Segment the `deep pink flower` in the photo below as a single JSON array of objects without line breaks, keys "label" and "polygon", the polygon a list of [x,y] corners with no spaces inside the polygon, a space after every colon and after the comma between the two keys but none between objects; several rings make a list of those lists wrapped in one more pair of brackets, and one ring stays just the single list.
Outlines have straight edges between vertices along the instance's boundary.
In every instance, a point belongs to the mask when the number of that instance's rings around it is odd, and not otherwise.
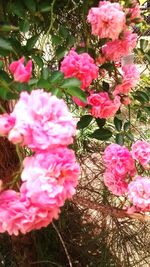
[{"label": "deep pink flower", "polygon": [[117,111],[119,108],[121,104],[120,101],[120,97],[117,96],[113,99],[115,100],[111,100],[107,92],[101,92],[99,93],[91,93],[91,94],[87,99],[89,105],[91,105],[90,113],[95,117],[98,118],[108,118],[114,116]]},{"label": "deep pink flower", "polygon": [[9,67],[10,71],[13,75],[14,76],[14,80],[21,83],[27,83],[30,79],[32,72],[32,62],[30,59],[25,67],[24,65],[24,57],[23,57],[17,61],[12,62]]},{"label": "deep pink flower", "polygon": [[130,65],[126,65],[122,67],[123,76],[122,83],[116,86],[115,90],[114,91],[114,95],[121,94],[128,94],[131,89],[135,87],[140,77],[140,74],[135,64],[128,64]]},{"label": "deep pink flower", "polygon": [[140,210],[141,211],[149,211],[150,209],[150,181],[149,177],[145,177],[137,176],[134,181],[130,182],[128,186],[128,196],[130,200],[136,208]]},{"label": "deep pink flower", "polygon": [[124,37],[121,39],[115,40],[110,42],[106,42],[108,43],[102,47],[103,56],[108,60],[111,61],[117,61],[121,59],[121,57],[129,55],[135,47],[137,42],[137,34],[133,33],[129,30],[124,33]]},{"label": "deep pink flower", "polygon": [[61,63],[61,65],[60,70],[64,73],[65,77],[66,78],[73,77],[78,78],[81,82],[82,89],[85,89],[89,87],[93,80],[97,78],[98,76],[98,68],[94,62],[93,58],[87,53],[77,54],[74,49],[71,49],[71,50],[67,56],[65,57]]},{"label": "deep pink flower", "polygon": [[21,143],[22,145],[26,145],[33,150],[54,148],[60,146],[64,146],[72,143],[76,128],[76,122],[69,111],[67,106],[64,101],[59,99],[55,96],[53,96],[49,93],[45,92],[42,90],[33,90],[30,95],[26,92],[21,92],[20,98],[15,107],[11,115],[15,118],[15,124],[9,133],[8,138],[13,143]]},{"label": "deep pink flower", "polygon": [[106,172],[104,174],[104,183],[108,188],[114,195],[120,196],[126,193],[127,193],[128,189],[128,183],[124,180],[121,178],[117,176],[117,177],[112,173],[107,171],[106,169]]},{"label": "deep pink flower", "polygon": [[103,158],[105,166],[107,171],[111,173],[116,177],[119,179],[119,177],[125,179],[129,176],[134,176],[136,172],[135,165],[134,161],[131,155],[131,154],[127,148],[119,145],[117,144],[112,144],[106,147],[108,148],[105,149]]},{"label": "deep pink flower", "polygon": [[146,169],[150,169],[150,143],[149,143],[145,141],[140,140],[136,141],[132,146],[132,149],[131,154],[132,152],[132,156],[135,160],[139,161],[142,166]]},{"label": "deep pink flower", "polygon": [[13,127],[15,123],[15,118],[12,116],[6,113],[5,113],[1,115],[0,116],[0,135],[2,136],[6,136],[8,135],[10,131]]},{"label": "deep pink flower", "polygon": [[119,36],[119,35],[123,30],[125,26],[126,19],[125,18],[125,14],[122,10],[121,6],[117,3],[111,3],[108,1],[102,1],[104,2],[100,2],[99,7],[95,7],[90,9],[88,15],[88,22],[90,22],[92,27],[92,34],[99,36],[101,38],[109,38],[113,40],[117,39]]}]

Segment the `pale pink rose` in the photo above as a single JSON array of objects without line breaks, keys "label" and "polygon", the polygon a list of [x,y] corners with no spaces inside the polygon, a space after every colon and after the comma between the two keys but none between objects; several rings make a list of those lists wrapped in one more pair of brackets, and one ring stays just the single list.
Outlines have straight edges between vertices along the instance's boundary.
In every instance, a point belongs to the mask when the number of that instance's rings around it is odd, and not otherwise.
[{"label": "pale pink rose", "polygon": [[123,76],[122,83],[116,86],[115,90],[114,91],[114,95],[121,94],[128,94],[131,89],[135,87],[140,77],[140,74],[135,64],[128,64],[130,65],[126,65],[122,67]]},{"label": "pale pink rose", "polygon": [[137,34],[133,33],[129,30],[127,31],[125,31],[124,36],[122,39],[115,40],[110,42],[106,42],[108,43],[102,47],[102,51],[103,55],[107,60],[112,61],[117,61],[121,59],[121,57],[129,55],[135,47],[137,42]]},{"label": "pale pink rose", "polygon": [[73,101],[79,106],[81,107],[85,107],[87,104],[76,97],[72,97]]},{"label": "pale pink rose", "polygon": [[67,106],[64,101],[59,99],[55,96],[53,96],[49,93],[45,92],[42,90],[33,90],[30,95],[26,92],[21,92],[19,100],[15,106],[13,111],[11,114],[15,119],[15,123],[14,127],[10,131],[8,137],[11,142],[15,143],[21,143],[22,145],[26,145],[33,150],[54,148],[55,147],[68,145],[68,144],[72,143],[73,139],[72,137],[75,135],[76,127],[76,122],[69,111]]},{"label": "pale pink rose", "polygon": [[[38,183],[37,179],[41,179],[45,185],[46,187],[46,183],[51,186],[51,182],[53,186],[53,184],[58,184],[60,187],[61,191],[58,195],[60,200],[62,195],[64,199],[61,199],[64,201],[72,196],[72,192],[75,192],[75,187],[77,186],[79,174],[79,166],[76,161],[74,152],[71,150],[67,148],[58,148],[53,151],[45,151],[38,153],[31,157],[25,159],[23,163],[24,168],[21,177],[23,181],[27,181],[26,188],[27,186],[32,195],[32,188],[30,191],[30,187],[33,182],[34,181]],[[41,193],[42,195],[42,191],[41,189]]]},{"label": "pale pink rose", "polygon": [[105,149],[103,158],[106,169],[106,171],[111,173],[116,177],[120,178],[125,179],[129,176],[134,176],[136,172],[135,165],[134,161],[131,155],[131,154],[127,148],[119,145],[117,144],[112,144],[106,147],[108,148]]},{"label": "pale pink rose", "polygon": [[91,105],[90,113],[95,117],[98,118],[108,118],[114,116],[117,111],[119,108],[121,104],[120,99],[121,98],[117,96],[113,99],[115,100],[111,100],[107,92],[101,92],[99,93],[91,93],[91,94],[87,99],[88,104]]},{"label": "pale pink rose", "polygon": [[126,193],[127,193],[128,189],[128,183],[123,180],[122,178],[114,176],[114,174],[110,172],[107,172],[107,169],[106,172],[104,174],[104,183],[108,188],[114,195],[120,196]]},{"label": "pale pink rose", "polygon": [[21,83],[27,83],[29,81],[32,74],[32,62],[30,59],[25,67],[24,65],[24,57],[23,57],[17,61],[12,62],[9,67],[10,71],[13,75],[14,76],[14,80]]},{"label": "pale pink rose", "polygon": [[77,54],[74,49],[71,49],[69,53],[66,57],[65,57],[61,63],[60,71],[61,70],[64,74],[66,79],[67,78],[74,77],[79,79],[81,82],[81,86],[84,90],[89,87],[93,80],[97,78],[98,76],[98,68],[94,62],[93,58],[87,53]]},{"label": "pale pink rose", "polygon": [[88,22],[90,22],[92,27],[92,34],[99,36],[101,38],[109,38],[113,40],[117,39],[119,36],[119,35],[123,30],[125,26],[126,18],[125,19],[125,14],[122,10],[121,6],[120,5],[115,3],[111,3],[108,1],[102,1],[104,2],[100,2],[99,7],[95,7],[90,9],[88,15],[87,20],[88,18]]},{"label": "pale pink rose", "polygon": [[9,114],[5,113],[1,115],[0,116],[0,135],[2,136],[6,136],[8,135],[10,131],[13,127],[15,123],[15,118]]},{"label": "pale pink rose", "polygon": [[146,169],[150,169],[150,143],[149,143],[145,141],[139,140],[135,142],[132,146],[132,151],[131,149],[132,156],[135,160],[139,161],[142,166]]},{"label": "pale pink rose", "polygon": [[129,200],[133,203],[134,207],[141,210],[142,211],[149,211],[150,209],[150,179],[149,177],[145,177],[137,176],[134,181],[130,182],[128,186],[128,194]]}]

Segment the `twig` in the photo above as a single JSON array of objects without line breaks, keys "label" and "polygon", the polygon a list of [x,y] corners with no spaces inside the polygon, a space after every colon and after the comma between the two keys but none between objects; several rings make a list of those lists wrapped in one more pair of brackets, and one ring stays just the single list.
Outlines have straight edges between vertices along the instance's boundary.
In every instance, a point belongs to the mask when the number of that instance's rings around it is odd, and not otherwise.
[{"label": "twig", "polygon": [[124,218],[126,217],[139,220],[142,221],[150,221],[150,216],[139,213],[131,213],[131,214],[126,211],[128,210],[125,210],[118,208],[107,205],[96,203],[88,199],[83,197],[75,196],[73,199],[73,203],[75,203],[79,205],[84,207],[84,208],[96,210],[103,213],[104,214],[109,215],[113,217],[120,218]]},{"label": "twig", "polygon": [[52,223],[52,225],[55,230],[56,231],[61,242],[67,257],[69,264],[70,267],[73,267],[70,256],[69,254],[66,246],[60,233],[58,229],[54,223]]},{"label": "twig", "polygon": [[47,260],[43,261],[45,260],[41,261],[30,262],[30,265],[39,264],[46,263],[50,263],[58,267],[62,267],[62,265],[60,265],[57,263]]}]

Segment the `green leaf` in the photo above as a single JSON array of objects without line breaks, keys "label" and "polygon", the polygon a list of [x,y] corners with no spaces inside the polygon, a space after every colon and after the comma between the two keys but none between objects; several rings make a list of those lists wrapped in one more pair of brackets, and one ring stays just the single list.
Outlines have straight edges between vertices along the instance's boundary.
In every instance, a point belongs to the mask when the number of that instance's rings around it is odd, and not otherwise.
[{"label": "green leaf", "polygon": [[60,45],[56,51],[56,55],[58,59],[59,60],[63,58],[67,51],[66,47],[62,47]]},{"label": "green leaf", "polygon": [[135,98],[142,103],[149,102],[149,98],[148,94],[144,93],[146,92],[140,91],[139,90],[137,91],[136,92]]},{"label": "green leaf", "polygon": [[8,90],[6,88],[2,87],[0,87],[0,98],[4,99],[2,100],[7,100],[7,96]]},{"label": "green leaf", "polygon": [[91,122],[93,118],[91,115],[85,115],[81,117],[79,122],[77,123],[77,127],[78,129],[82,129],[88,126]]},{"label": "green leaf", "polygon": [[150,116],[150,107],[144,107],[144,111]]},{"label": "green leaf", "polygon": [[29,50],[33,49],[39,37],[39,35],[34,35],[36,36],[32,36],[29,40],[28,38],[26,45],[28,51]]},{"label": "green leaf", "polygon": [[124,130],[125,131],[129,130],[130,126],[130,122],[129,121],[124,123],[124,128],[123,126]]},{"label": "green leaf", "polygon": [[37,87],[41,88],[50,89],[50,87],[51,87],[49,82],[46,80],[42,78],[41,77],[37,84]]},{"label": "green leaf", "polygon": [[48,68],[43,68],[42,71],[41,75],[43,79],[47,80],[49,78],[50,72]]},{"label": "green leaf", "polygon": [[96,118],[96,122],[100,129],[101,128],[105,125],[106,122],[106,119],[104,119]]},{"label": "green leaf", "polygon": [[87,103],[87,101],[86,97],[87,97],[85,92],[83,91],[78,87],[71,87],[64,90],[72,96],[74,96],[78,98],[85,103]]},{"label": "green leaf", "polygon": [[142,39],[140,41],[140,47],[142,51],[145,51],[148,45],[148,40]]},{"label": "green leaf", "polygon": [[114,119],[114,124],[117,130],[117,131],[121,131],[122,127],[122,121],[116,117]]},{"label": "green leaf", "polygon": [[3,71],[5,70],[0,70],[0,80],[3,80],[6,84],[7,87],[9,82],[10,83],[12,81],[10,77],[7,73],[8,72]]},{"label": "green leaf", "polygon": [[61,37],[57,35],[53,35],[52,37],[52,41],[53,45],[60,45],[61,41],[62,43],[62,38]]},{"label": "green leaf", "polygon": [[0,71],[2,69],[3,65],[3,61],[0,61]]},{"label": "green leaf", "polygon": [[66,46],[68,47],[72,47],[73,46],[75,42],[75,38],[71,35],[69,35],[66,40]]},{"label": "green leaf", "polygon": [[32,55],[32,57],[36,64],[41,68],[42,68],[44,64],[43,61],[41,57],[36,55]]},{"label": "green leaf", "polygon": [[21,32],[23,32],[24,33],[29,31],[30,25],[29,21],[27,20],[22,20],[20,23],[20,28]]},{"label": "green leaf", "polygon": [[59,71],[56,71],[52,73],[49,79],[49,82],[52,84],[56,84],[61,82],[64,78],[64,74],[63,73]]},{"label": "green leaf", "polygon": [[118,133],[116,136],[116,143],[120,145],[123,145],[124,143],[124,135],[122,133]]},{"label": "green leaf", "polygon": [[66,39],[67,38],[69,34],[69,30],[65,27],[64,26],[60,26],[59,31],[60,35],[64,37]]},{"label": "green leaf", "polygon": [[3,24],[5,25],[0,25],[0,32],[4,32],[17,31],[19,30],[19,28],[15,26],[7,24]]},{"label": "green leaf", "polygon": [[18,1],[13,2],[15,3],[11,3],[10,9],[12,13],[13,13],[19,17],[25,17],[25,11],[26,11],[24,6],[22,2],[23,1],[18,0]]},{"label": "green leaf", "polygon": [[132,141],[134,141],[134,137],[132,133],[131,132],[127,132],[126,135],[128,138],[129,139]]},{"label": "green leaf", "polygon": [[77,78],[68,78],[66,79],[65,79],[63,83],[60,87],[63,88],[69,88],[80,87],[81,85],[80,79],[79,81]]},{"label": "green leaf", "polygon": [[8,50],[9,51],[13,51],[13,49],[10,42],[7,40],[0,37],[0,49]]},{"label": "green leaf", "polygon": [[145,55],[145,56],[149,63],[150,63],[150,55],[146,54]]},{"label": "green leaf", "polygon": [[36,10],[36,1],[34,0],[24,0],[24,3],[28,9],[32,12],[35,12]]},{"label": "green leaf", "polygon": [[39,5],[39,11],[44,13],[45,12],[49,12],[51,9],[51,5],[49,1],[45,1]]},{"label": "green leaf", "polygon": [[109,83],[108,83],[104,81],[103,80],[102,86],[104,91],[107,92],[109,91]]},{"label": "green leaf", "polygon": [[107,140],[112,137],[112,132],[108,129],[100,128],[102,129],[98,129],[93,132],[90,136],[92,138],[94,138],[98,140],[104,140],[102,141]]}]

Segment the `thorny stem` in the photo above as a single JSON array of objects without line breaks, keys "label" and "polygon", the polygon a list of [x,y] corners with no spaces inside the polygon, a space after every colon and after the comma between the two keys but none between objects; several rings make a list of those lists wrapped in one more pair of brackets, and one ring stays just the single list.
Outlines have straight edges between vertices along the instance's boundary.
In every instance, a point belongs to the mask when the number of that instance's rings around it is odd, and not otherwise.
[{"label": "thorny stem", "polygon": [[68,261],[70,267],[73,267],[70,257],[70,255],[69,254],[66,246],[60,233],[58,229],[54,223],[52,223],[52,225],[56,232],[61,242],[67,257]]}]

